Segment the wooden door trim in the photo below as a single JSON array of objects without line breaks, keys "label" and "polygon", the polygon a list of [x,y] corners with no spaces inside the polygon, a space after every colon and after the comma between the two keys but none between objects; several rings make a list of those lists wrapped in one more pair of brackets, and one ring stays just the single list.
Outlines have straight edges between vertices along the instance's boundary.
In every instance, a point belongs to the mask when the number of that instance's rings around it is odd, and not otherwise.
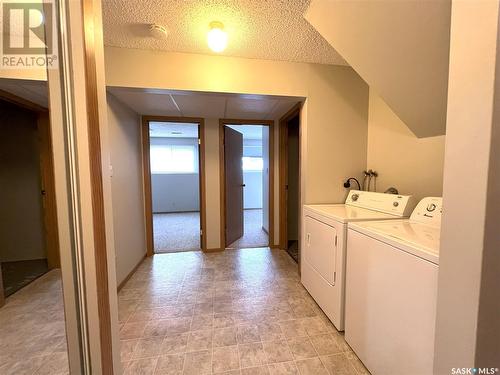
[{"label": "wooden door trim", "polygon": [[199,151],[199,174],[200,218],[200,228],[202,232],[201,239],[201,251],[207,251],[206,230],[206,186],[205,163],[205,122],[204,118],[194,117],[153,116],[142,116],[142,125],[141,138],[142,136],[143,171],[144,205],[146,232],[146,242],[147,256],[154,256],[154,241],[153,224],[152,201],[151,173],[150,164],[150,155],[149,151],[150,147],[149,122],[154,121],[185,123],[198,123],[198,136],[200,140]]},{"label": "wooden door trim", "polygon": [[55,183],[54,166],[52,148],[51,128],[49,114],[46,112],[39,112],[37,120],[37,129],[39,134],[40,146],[40,161],[43,196],[43,212],[46,250],[48,265],[49,269],[58,268],[60,267],[59,241],[56,198]]},{"label": "wooden door trim", "polygon": [[101,370],[103,375],[112,375],[114,371],[112,332],[108,267],[105,221],[104,194],[102,168],[101,143],[99,112],[99,105],[106,104],[100,102],[98,92],[96,54],[95,17],[98,12],[94,0],[82,0],[82,15],[84,54],[85,87],[89,151],[91,190],[91,197],[93,224],[94,250],[98,315],[99,319],[101,363]]},{"label": "wooden door trim", "polygon": [[224,132],[224,126],[229,125],[254,125],[269,126],[269,212],[269,229],[268,238],[269,240],[268,247],[274,247],[274,121],[270,120],[256,120],[234,119],[219,119],[219,156],[220,186],[220,246],[223,251],[226,247],[226,236],[225,232],[226,218],[225,212],[226,210],[225,177],[225,171]]},{"label": "wooden door trim", "polygon": [[[288,246],[287,241],[288,228],[287,227],[287,212],[286,185],[288,177],[288,169],[287,165],[288,161],[288,142],[287,138],[288,132],[288,121],[298,115],[300,118],[300,114],[302,103],[298,103],[293,107],[284,115],[279,119],[279,177],[279,219],[280,237],[279,244],[281,249],[286,250]],[[301,140],[300,119],[299,121],[299,166],[300,164],[300,148]],[[299,169],[299,198],[300,196],[300,167]],[[299,211],[300,209],[300,203],[299,205]],[[300,211],[299,213],[299,219],[300,217]]]}]

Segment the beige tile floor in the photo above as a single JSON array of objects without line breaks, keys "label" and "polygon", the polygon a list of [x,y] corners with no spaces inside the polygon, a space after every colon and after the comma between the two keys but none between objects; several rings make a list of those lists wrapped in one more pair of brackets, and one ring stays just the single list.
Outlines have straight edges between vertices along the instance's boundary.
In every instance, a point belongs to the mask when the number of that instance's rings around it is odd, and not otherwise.
[{"label": "beige tile floor", "polygon": [[138,270],[119,293],[119,308],[121,356],[125,374],[303,374],[359,375],[368,373],[346,343],[342,334],[337,332],[300,283],[296,265],[284,250],[256,249],[228,250],[222,253],[206,254],[195,252],[156,255],[145,260]]},{"label": "beige tile floor", "polygon": [[59,270],[53,270],[39,278],[7,299],[4,307],[0,308],[0,375],[40,375],[45,374],[49,375],[69,374],[66,344],[64,313],[63,308],[61,278]]}]

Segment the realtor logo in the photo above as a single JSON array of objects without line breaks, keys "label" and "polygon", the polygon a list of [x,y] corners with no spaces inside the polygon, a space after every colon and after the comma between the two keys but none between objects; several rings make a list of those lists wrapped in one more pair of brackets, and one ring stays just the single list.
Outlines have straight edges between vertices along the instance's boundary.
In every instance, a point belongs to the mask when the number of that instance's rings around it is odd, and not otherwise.
[{"label": "realtor logo", "polygon": [[13,1],[2,1],[1,13],[1,28],[2,34],[1,41],[2,45],[1,52],[1,68],[25,69],[36,68],[48,68],[55,67],[56,53],[57,43],[54,23],[55,19],[54,14],[55,8],[53,4],[47,1],[35,3],[31,2]]}]

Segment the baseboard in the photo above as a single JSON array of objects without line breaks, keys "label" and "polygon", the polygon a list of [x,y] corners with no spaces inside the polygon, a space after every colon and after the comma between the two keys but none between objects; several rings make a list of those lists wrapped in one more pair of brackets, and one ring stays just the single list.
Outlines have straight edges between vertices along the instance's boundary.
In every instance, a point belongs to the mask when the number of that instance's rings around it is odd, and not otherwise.
[{"label": "baseboard", "polygon": [[139,261],[136,265],[129,273],[123,281],[119,284],[117,289],[118,291],[119,292],[127,282],[137,270],[147,256],[146,252],[144,255]]},{"label": "baseboard", "polygon": [[226,249],[218,248],[212,248],[208,249],[203,249],[202,251],[206,253],[221,252],[225,250]]},{"label": "baseboard", "polygon": [[268,235],[269,235],[268,230],[263,226],[262,225],[262,230]]}]

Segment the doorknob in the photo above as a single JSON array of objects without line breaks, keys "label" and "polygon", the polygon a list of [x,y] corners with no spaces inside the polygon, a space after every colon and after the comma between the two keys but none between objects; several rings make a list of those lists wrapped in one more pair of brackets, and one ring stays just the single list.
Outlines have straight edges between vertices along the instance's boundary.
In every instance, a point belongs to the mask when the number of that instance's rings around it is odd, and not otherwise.
[{"label": "doorknob", "polygon": [[243,187],[247,186],[244,184],[239,185],[242,187]]}]

